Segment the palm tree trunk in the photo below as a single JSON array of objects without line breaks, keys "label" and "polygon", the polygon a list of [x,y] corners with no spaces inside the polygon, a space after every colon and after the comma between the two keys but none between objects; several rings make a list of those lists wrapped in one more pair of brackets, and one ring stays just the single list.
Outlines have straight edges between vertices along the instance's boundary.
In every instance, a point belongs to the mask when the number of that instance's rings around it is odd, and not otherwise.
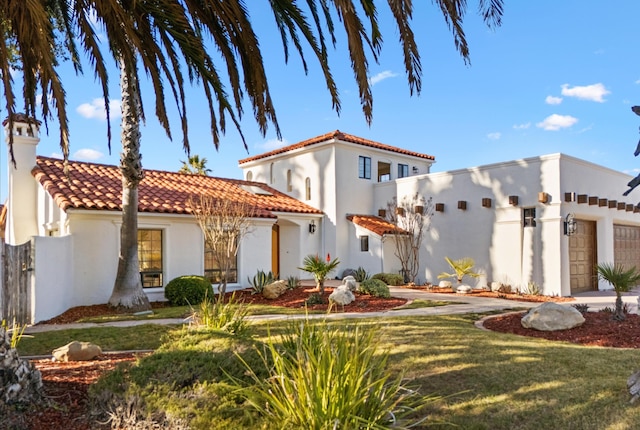
[{"label": "palm tree trunk", "polygon": [[616,291],[617,297],[616,296],[614,319],[618,321],[623,321],[627,318],[623,310],[623,303],[622,298],[620,293]]},{"label": "palm tree trunk", "polygon": [[122,174],[123,191],[122,196],[122,209],[123,215],[120,236],[120,251],[117,274],[112,294],[109,300],[109,304],[116,307],[122,307],[135,311],[147,310],[151,309],[148,298],[144,292],[140,278],[138,252],[138,185],[144,176],[141,163],[139,120],[140,122],[139,101],[136,82],[129,86],[128,77],[125,68],[121,64],[122,120],[122,128],[121,133],[122,149],[120,169]]}]

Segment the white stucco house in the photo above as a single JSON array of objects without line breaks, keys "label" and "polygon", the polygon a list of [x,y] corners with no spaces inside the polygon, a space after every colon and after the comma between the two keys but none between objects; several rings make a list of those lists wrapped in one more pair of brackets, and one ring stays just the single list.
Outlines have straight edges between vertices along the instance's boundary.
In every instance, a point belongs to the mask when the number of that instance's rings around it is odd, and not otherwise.
[{"label": "white stucco house", "polygon": [[[617,262],[640,267],[640,209],[620,197],[632,177],[561,153],[447,172],[430,172],[436,158],[337,131],[238,161],[245,180],[238,180],[147,170],[139,189],[139,246],[141,279],[150,300],[162,300],[167,281],[184,274],[204,274],[214,280],[219,273],[206,251],[203,236],[186,203],[204,192],[218,198],[250,200],[260,214],[252,220],[254,228],[242,241],[230,289],[246,287],[257,270],[272,270],[284,278],[291,275],[309,277],[297,268],[308,253],[340,258],[339,276],[345,268],[364,268],[371,273],[401,271],[394,253],[393,226],[378,216],[389,200],[418,194],[433,200],[435,211],[420,253],[419,282],[437,282],[437,274],[449,269],[444,258],[472,257],[484,275],[479,282],[498,281],[519,289],[534,281],[546,295],[567,295],[608,286],[598,284],[593,267],[597,262]],[[17,165],[9,165],[9,196],[0,219],[4,224],[5,240],[9,247],[29,243],[30,259],[18,273],[29,284],[19,298],[29,306],[31,322],[48,319],[74,306],[107,302],[115,279],[119,245],[121,181],[117,166],[70,161],[68,178],[61,160],[35,155],[39,137],[37,126],[30,128],[26,118],[18,117],[12,131]],[[4,275],[0,311],[16,296],[7,293],[6,284],[13,282]]]}]

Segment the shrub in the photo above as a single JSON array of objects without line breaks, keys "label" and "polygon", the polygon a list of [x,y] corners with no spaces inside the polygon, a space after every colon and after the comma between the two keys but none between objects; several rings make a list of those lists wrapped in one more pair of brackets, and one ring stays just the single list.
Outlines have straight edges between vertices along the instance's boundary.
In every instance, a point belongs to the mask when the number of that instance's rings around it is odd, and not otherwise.
[{"label": "shrub", "polygon": [[193,312],[193,320],[194,324],[212,329],[222,330],[237,336],[243,336],[249,333],[250,329],[249,323],[246,318],[248,313],[248,306],[243,302],[236,298],[235,291],[225,302],[225,296],[219,294],[213,301],[207,297],[201,302],[199,309]]},{"label": "shrub", "polygon": [[313,293],[309,295],[309,297],[305,300],[305,304],[308,305],[324,304],[326,303],[322,295],[318,293]]},{"label": "shrub", "polygon": [[214,293],[211,283],[205,278],[201,276],[192,275],[176,277],[168,283],[165,288],[165,297],[173,306],[196,305],[200,304],[206,297],[213,297]]},{"label": "shrub", "polygon": [[572,306],[582,314],[586,314],[588,312],[589,306],[589,305],[585,303],[581,303],[579,304],[573,304]]},{"label": "shrub", "polygon": [[252,288],[252,294],[261,294],[265,286],[270,284],[277,280],[278,276],[273,274],[272,271],[266,272],[262,270],[258,270],[252,281],[249,277],[247,279]]},{"label": "shrub", "polygon": [[389,298],[390,294],[388,286],[381,280],[372,278],[364,281],[360,283],[358,288],[358,292],[365,294],[371,295],[376,297]]},{"label": "shrub", "polygon": [[386,285],[399,286],[404,285],[404,280],[402,276],[398,274],[386,273],[380,273],[373,275],[372,279],[377,279],[383,281]]}]

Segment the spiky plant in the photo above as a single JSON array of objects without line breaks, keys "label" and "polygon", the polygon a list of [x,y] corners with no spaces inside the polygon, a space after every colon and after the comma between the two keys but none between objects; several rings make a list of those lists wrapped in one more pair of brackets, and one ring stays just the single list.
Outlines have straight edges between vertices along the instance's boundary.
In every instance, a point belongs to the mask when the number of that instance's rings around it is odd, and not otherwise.
[{"label": "spiky plant", "polygon": [[439,279],[446,278],[456,278],[459,284],[461,283],[464,276],[468,276],[476,278],[480,275],[472,270],[475,265],[475,261],[471,258],[467,257],[456,260],[453,260],[446,256],[445,259],[450,266],[454,272],[452,273],[443,272],[437,276]]},{"label": "spiky plant", "polygon": [[329,255],[327,255],[327,261],[325,261],[317,255],[309,255],[304,258],[302,267],[299,267],[299,269],[312,274],[316,282],[317,289],[322,295],[324,292],[324,282],[328,274],[335,270],[339,264],[338,258],[331,260]]}]

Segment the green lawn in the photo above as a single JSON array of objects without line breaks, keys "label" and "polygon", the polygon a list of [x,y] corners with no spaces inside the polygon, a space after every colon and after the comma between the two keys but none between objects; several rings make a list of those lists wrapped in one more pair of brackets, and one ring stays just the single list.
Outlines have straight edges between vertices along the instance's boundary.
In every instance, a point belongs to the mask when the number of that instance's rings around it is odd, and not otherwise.
[{"label": "green lawn", "polygon": [[[630,403],[625,380],[638,366],[638,350],[587,347],[483,331],[473,327],[473,322],[479,315],[402,317],[357,321],[362,326],[380,327],[382,346],[390,351],[389,365],[392,372],[405,372],[406,383],[424,395],[438,395],[441,400],[426,403],[422,414],[429,417],[421,428],[496,429],[605,429],[614,430],[639,428],[640,409]],[[120,373],[114,380],[119,388],[123,378],[131,384],[133,391],[144,398],[149,406],[191,417],[193,428],[223,428],[232,424],[237,428],[260,428],[260,421],[243,407],[226,380],[226,373],[245,377],[237,359],[240,355],[251,363],[257,362],[251,350],[266,339],[268,326],[273,336],[282,330],[285,322],[254,323],[255,336],[248,340],[238,340],[229,335],[209,330],[177,331],[168,334],[158,352],[143,360],[131,372]],[[58,346],[71,339],[95,341],[107,349],[139,347],[156,348],[169,328],[146,325],[127,329],[105,328],[47,333],[34,339],[24,339],[19,346],[21,354],[42,353],[44,347]],[[331,323],[344,324],[344,320]]]}]

